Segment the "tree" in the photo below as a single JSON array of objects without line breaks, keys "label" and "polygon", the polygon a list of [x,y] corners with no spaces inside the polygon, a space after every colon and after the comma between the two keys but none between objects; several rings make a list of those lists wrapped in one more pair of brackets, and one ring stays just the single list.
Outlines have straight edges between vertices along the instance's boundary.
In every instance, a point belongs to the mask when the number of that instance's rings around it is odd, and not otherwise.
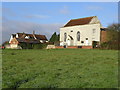
[{"label": "tree", "polygon": [[57,35],[55,31],[54,33],[51,37],[49,41],[51,42],[55,42],[54,43],[58,41],[59,41],[59,34]]},{"label": "tree", "polygon": [[112,24],[108,26],[107,29],[107,42],[101,43],[101,48],[110,49],[120,49],[120,24]]},{"label": "tree", "polygon": [[57,39],[59,42],[60,38],[60,34],[58,34],[58,39]]},{"label": "tree", "polygon": [[120,28],[120,24],[113,24],[107,27],[108,30],[107,33],[107,40],[110,41],[118,41],[119,40]]},{"label": "tree", "polygon": [[109,29],[107,30],[118,31],[119,33],[120,29],[120,24],[115,23],[113,24],[112,24],[107,27]]},{"label": "tree", "polygon": [[2,46],[9,45],[9,41],[6,41],[2,43]]}]

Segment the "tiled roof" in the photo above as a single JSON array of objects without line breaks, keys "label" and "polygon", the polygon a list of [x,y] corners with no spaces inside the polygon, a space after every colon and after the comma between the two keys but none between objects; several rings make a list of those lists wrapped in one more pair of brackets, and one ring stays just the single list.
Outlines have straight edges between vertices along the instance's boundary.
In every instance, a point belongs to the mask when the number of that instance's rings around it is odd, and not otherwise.
[{"label": "tiled roof", "polygon": [[37,39],[38,40],[32,39],[28,39],[16,38],[19,43],[23,43],[21,42],[28,43],[39,43],[41,42]]},{"label": "tiled roof", "polygon": [[64,27],[72,26],[81,25],[89,24],[92,19],[94,16],[90,17],[88,17],[76,19],[71,19]]},{"label": "tiled roof", "polygon": [[12,34],[13,38],[17,36],[14,34]]},{"label": "tiled roof", "polygon": [[47,39],[45,35],[36,35],[35,33],[35,37],[40,40],[47,40]]},{"label": "tiled roof", "polygon": [[32,39],[36,39],[35,38],[39,40],[47,40],[46,36],[44,35],[32,34],[21,33],[17,33],[20,39],[21,38],[25,38],[25,36],[29,36],[31,40]]},{"label": "tiled roof", "polygon": [[[45,40],[46,42],[47,39],[45,35],[33,34],[20,33],[16,33],[18,34],[18,37],[16,37],[16,34],[12,34],[13,37],[16,38],[19,43],[23,43],[21,42],[26,43],[40,43],[40,40]],[[29,36],[29,38],[24,38],[27,36]]]}]

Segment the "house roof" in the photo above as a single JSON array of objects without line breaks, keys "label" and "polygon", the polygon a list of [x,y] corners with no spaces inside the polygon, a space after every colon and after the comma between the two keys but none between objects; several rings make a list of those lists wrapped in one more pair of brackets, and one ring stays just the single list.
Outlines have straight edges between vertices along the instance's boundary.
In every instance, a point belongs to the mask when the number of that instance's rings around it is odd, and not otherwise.
[{"label": "house roof", "polygon": [[12,34],[13,38],[16,37],[16,34]]},{"label": "house roof", "polygon": [[43,40],[47,40],[46,36],[44,35],[36,35],[35,33],[35,37],[38,39]]},{"label": "house roof", "polygon": [[64,27],[72,26],[81,25],[89,24],[93,17],[96,17],[94,16],[90,17],[88,17],[76,19],[71,19]]},{"label": "house roof", "polygon": [[41,42],[37,39],[38,40],[32,39],[28,39],[16,38],[19,43],[39,43]]},{"label": "house roof", "polygon": [[30,38],[35,39],[35,38],[39,40],[47,40],[46,36],[45,35],[33,34],[20,33],[17,33],[20,39],[21,38],[25,38],[25,36],[29,36]]},{"label": "house roof", "polygon": [[[44,40],[47,41],[47,39],[45,35],[33,34],[19,33],[17,33],[18,37],[16,37],[16,34],[12,34],[13,38],[14,38],[20,43],[40,43],[40,40]],[[28,36],[28,38],[25,37]]]}]

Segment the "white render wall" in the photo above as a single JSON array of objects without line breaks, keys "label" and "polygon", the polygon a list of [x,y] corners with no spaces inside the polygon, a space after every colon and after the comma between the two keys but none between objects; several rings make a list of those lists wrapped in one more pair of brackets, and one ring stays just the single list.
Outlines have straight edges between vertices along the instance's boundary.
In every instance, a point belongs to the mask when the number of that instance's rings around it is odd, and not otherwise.
[{"label": "white render wall", "polygon": [[[61,46],[66,45],[68,45],[68,43],[66,43],[70,41],[68,39],[70,39],[68,35],[71,35],[73,37],[74,41],[73,47],[74,46],[82,46],[86,45],[86,38],[88,38],[88,42],[87,46],[91,46],[92,45],[92,41],[100,41],[100,29],[101,25],[99,24],[89,24],[85,25],[80,25],[74,26],[64,27],[60,28],[60,44]],[[78,30],[80,33],[80,41],[77,41],[77,34]],[[67,33],[67,41],[66,42],[64,42],[64,33]],[[95,32],[93,36],[93,33],[93,29],[95,29]],[[81,43],[81,41],[84,41],[84,43]],[[71,32],[72,31],[74,32]]]},{"label": "white render wall", "polygon": [[12,34],[9,41],[9,44],[13,38]]},{"label": "white render wall", "polygon": [[13,48],[17,48],[18,46],[18,44],[10,44],[10,47]]}]

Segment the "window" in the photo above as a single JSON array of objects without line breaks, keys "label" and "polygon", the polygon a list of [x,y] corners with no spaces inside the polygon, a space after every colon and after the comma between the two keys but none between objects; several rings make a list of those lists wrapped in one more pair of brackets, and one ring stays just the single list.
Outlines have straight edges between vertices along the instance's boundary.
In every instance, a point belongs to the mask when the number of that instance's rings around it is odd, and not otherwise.
[{"label": "window", "polygon": [[66,42],[67,36],[66,32],[65,34],[64,32],[64,42]]},{"label": "window", "polygon": [[88,40],[88,38],[85,39]]},{"label": "window", "polygon": [[77,41],[80,41],[80,32],[78,30],[77,35]]},{"label": "window", "polygon": [[92,38],[93,41],[95,38]]},{"label": "window", "polygon": [[81,43],[84,43],[84,41],[81,41]]},{"label": "window", "polygon": [[93,36],[95,34],[96,30],[97,29],[93,29]]},{"label": "window", "polygon": [[70,31],[73,32],[73,30]]},{"label": "window", "polygon": [[25,39],[29,39],[29,36],[25,36]]},{"label": "window", "polygon": [[16,34],[16,38],[18,38],[18,34]]}]

